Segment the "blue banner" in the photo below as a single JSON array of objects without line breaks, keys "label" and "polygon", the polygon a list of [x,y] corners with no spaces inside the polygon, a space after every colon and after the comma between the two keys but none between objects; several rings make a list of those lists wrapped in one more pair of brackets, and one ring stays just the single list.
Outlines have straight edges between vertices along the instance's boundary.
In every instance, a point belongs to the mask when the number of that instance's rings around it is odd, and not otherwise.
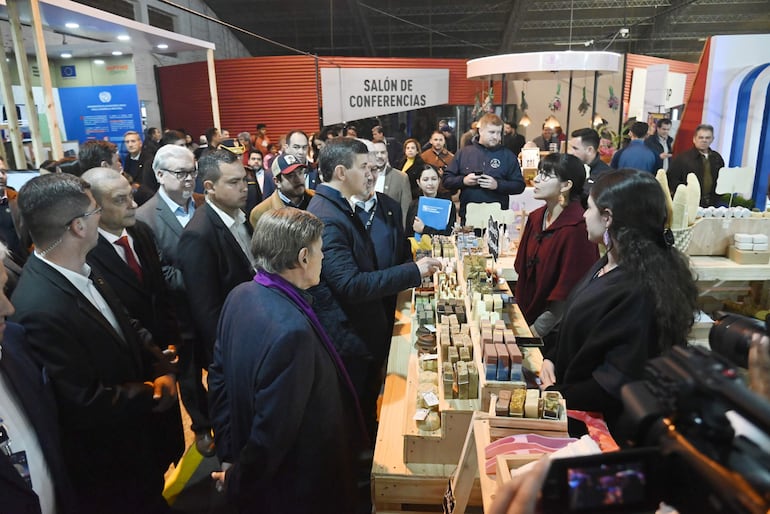
[{"label": "blue banner", "polygon": [[140,109],[136,85],[112,85],[106,86],[58,88],[67,139],[82,142],[91,139],[108,140],[119,143],[123,141],[123,133],[132,130],[142,133]]}]

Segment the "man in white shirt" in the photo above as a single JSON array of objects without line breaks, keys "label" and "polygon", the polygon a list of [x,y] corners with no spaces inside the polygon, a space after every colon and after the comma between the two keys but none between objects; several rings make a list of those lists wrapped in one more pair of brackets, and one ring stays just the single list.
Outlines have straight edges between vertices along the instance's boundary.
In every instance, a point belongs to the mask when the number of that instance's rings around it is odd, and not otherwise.
[{"label": "man in white shirt", "polygon": [[194,324],[201,346],[196,353],[201,367],[206,368],[212,362],[217,323],[226,297],[234,287],[251,279],[254,273],[250,244],[251,230],[241,209],[245,206],[247,195],[247,176],[239,157],[228,150],[216,150],[205,155],[198,162],[199,170],[206,193],[206,203],[196,211],[192,219],[185,228],[179,241],[178,258],[188,295],[188,301]]},{"label": "man in white shirt", "polygon": [[65,464],[83,513],[168,512],[168,506],[162,497],[163,471],[158,466],[157,447],[152,444],[160,414],[177,403],[176,381],[168,362],[160,356],[160,350],[151,343],[142,342],[125,313],[125,308],[104,279],[86,264],[86,255],[96,245],[101,211],[84,179],[67,174],[50,174],[31,179],[19,192],[19,207],[36,248],[28,260],[13,296],[16,313],[12,319],[24,327],[29,346],[46,370],[54,389],[59,412],[58,422]]}]

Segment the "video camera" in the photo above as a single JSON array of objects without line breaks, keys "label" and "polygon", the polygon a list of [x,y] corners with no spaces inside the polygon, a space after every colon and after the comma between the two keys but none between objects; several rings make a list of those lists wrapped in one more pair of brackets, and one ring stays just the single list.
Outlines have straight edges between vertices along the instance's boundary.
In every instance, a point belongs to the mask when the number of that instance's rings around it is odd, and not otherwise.
[{"label": "video camera", "polygon": [[676,348],[648,363],[644,380],[624,385],[622,393],[625,410],[618,432],[629,435],[626,443],[637,448],[611,453],[553,461],[543,488],[542,506],[546,512],[654,512],[661,501],[676,508],[679,513],[770,513],[770,402],[747,388],[736,363],[746,365],[752,333],[768,334],[767,325],[738,315],[718,313],[709,336],[712,352],[700,347]]}]

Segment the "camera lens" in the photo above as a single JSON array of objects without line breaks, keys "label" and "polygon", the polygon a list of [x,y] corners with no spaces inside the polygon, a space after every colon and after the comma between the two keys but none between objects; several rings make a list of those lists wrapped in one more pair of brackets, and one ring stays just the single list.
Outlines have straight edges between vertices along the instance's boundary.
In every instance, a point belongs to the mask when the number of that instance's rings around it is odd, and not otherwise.
[{"label": "camera lens", "polygon": [[714,318],[714,324],[709,334],[709,342],[712,350],[736,365],[744,368],[748,368],[748,355],[753,333],[766,334],[765,323],[753,318],[717,311]]}]

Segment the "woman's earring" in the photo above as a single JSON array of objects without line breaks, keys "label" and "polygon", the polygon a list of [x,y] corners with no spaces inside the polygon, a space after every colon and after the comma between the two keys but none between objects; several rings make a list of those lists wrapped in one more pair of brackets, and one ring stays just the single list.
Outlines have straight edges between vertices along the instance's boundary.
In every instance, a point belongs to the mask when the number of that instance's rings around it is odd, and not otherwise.
[{"label": "woman's earring", "polygon": [[603,242],[605,247],[609,248],[611,243],[611,238],[608,229],[605,229],[604,233],[603,234]]}]

